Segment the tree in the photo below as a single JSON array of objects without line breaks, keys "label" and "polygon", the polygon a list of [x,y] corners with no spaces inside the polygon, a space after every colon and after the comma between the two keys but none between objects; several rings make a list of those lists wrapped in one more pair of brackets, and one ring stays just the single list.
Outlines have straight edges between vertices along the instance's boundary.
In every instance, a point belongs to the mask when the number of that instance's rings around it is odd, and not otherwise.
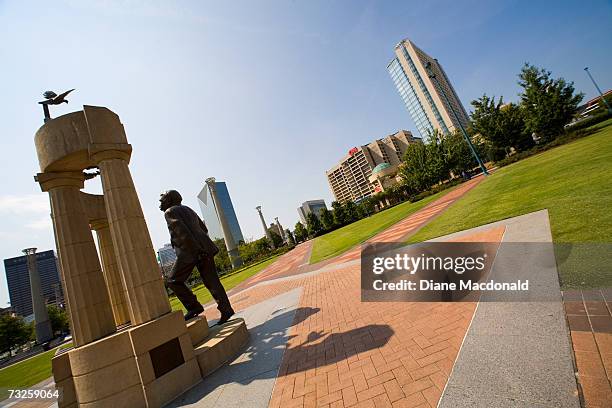
[{"label": "tree", "polygon": [[49,319],[51,323],[53,333],[65,333],[69,331],[69,320],[67,315],[65,311],[61,309],[54,305],[48,305],[47,308]]},{"label": "tree", "polygon": [[296,244],[295,238],[294,237],[290,230],[291,229],[287,229],[286,228],[285,233],[287,237],[288,243],[290,247],[294,247]]},{"label": "tree", "polygon": [[485,94],[480,98],[471,102],[475,109],[472,116],[471,128],[473,132],[480,134],[487,144],[488,149],[491,153],[493,159],[499,159],[505,157],[510,148],[518,150],[522,150],[530,148],[534,143],[530,133],[526,129],[524,110],[517,105],[510,103],[504,105],[502,96],[497,103],[494,97],[490,98]]},{"label": "tree", "polygon": [[32,334],[32,326],[27,326],[22,317],[5,314],[0,316],[0,352],[4,353],[12,351],[13,348],[25,344],[30,338]]},{"label": "tree", "polygon": [[219,251],[215,256],[214,259],[216,269],[221,272],[233,269],[231,263],[227,250],[224,239],[220,238],[213,240]]},{"label": "tree", "polygon": [[319,219],[313,212],[309,212],[311,213],[308,213],[306,221],[307,221],[307,230],[308,234],[310,237],[314,237],[318,235],[323,229],[323,228]]},{"label": "tree", "polygon": [[521,96],[521,106],[524,111],[526,128],[529,133],[534,133],[545,142],[550,141],[563,132],[565,125],[570,122],[572,118],[577,111],[577,107],[583,98],[583,93],[574,94],[573,82],[567,82],[562,78],[552,79],[550,71],[525,63],[519,75],[519,84],[523,89]]},{"label": "tree", "polygon": [[470,170],[478,164],[462,134],[456,131],[447,135],[443,141],[445,150],[447,155],[447,167],[449,171],[453,173],[454,176],[458,176]]},{"label": "tree", "polygon": [[281,247],[284,243],[282,238],[279,233],[277,228],[275,227],[269,229],[270,236],[275,247],[277,248]]},{"label": "tree", "polygon": [[248,264],[269,256],[272,251],[270,241],[265,237],[260,238],[260,239],[248,242],[241,243],[238,247],[238,249],[240,256],[245,264]]},{"label": "tree", "polygon": [[335,227],[335,222],[333,213],[326,208],[322,208],[320,212],[320,218],[322,225],[323,229],[326,231],[330,231],[334,229]]},{"label": "tree", "polygon": [[304,226],[301,222],[297,222],[295,225],[294,234],[297,241],[297,242],[301,242],[307,239],[308,234]]},{"label": "tree", "polygon": [[334,221],[336,226],[339,227],[346,225],[349,221],[344,207],[342,203],[338,201],[335,201],[331,203],[333,209]]},{"label": "tree", "polygon": [[419,143],[414,143],[409,145],[406,150],[404,157],[404,162],[400,168],[399,173],[405,183],[411,190],[419,192],[427,190],[433,185],[443,179],[443,173],[447,173],[445,155],[441,143],[441,137],[436,134],[430,138],[429,144]]},{"label": "tree", "polygon": [[354,222],[360,219],[356,204],[353,201],[349,200],[344,203],[344,209],[346,214],[347,222],[350,223]]}]

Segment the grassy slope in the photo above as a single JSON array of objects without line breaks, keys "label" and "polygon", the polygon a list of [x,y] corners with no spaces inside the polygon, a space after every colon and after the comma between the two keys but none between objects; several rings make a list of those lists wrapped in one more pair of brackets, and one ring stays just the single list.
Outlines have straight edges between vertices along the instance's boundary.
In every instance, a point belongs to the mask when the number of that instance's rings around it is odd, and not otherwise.
[{"label": "grassy slope", "polygon": [[430,196],[414,203],[406,202],[398,205],[394,207],[348,225],[321,236],[315,238],[312,252],[310,260],[311,264],[336,256],[344,252],[358,244],[363,242],[422,208],[433,201],[452,190],[451,188]]},{"label": "grassy slope", "polygon": [[[57,349],[53,349],[33,357],[0,370],[0,401],[9,397],[8,389],[25,389],[46,379],[51,376],[51,360]],[[62,349],[72,346],[71,342],[61,346]]]},{"label": "grassy slope", "polygon": [[[243,281],[259,272],[277,260],[278,256],[276,256],[259,263],[225,276],[221,277],[221,282],[227,291],[235,287]],[[194,293],[197,297],[201,304],[205,304],[213,298],[203,284],[201,284],[193,288]],[[174,295],[170,299],[171,306],[173,310],[180,310],[185,311],[182,305]]]},{"label": "grassy slope", "polygon": [[[484,224],[546,208],[549,210],[553,238],[556,243],[612,242],[612,183],[610,179],[612,172],[612,121],[607,121],[595,134],[526,159],[500,169],[454,204],[443,214],[410,238],[410,242],[417,242]],[[612,286],[612,273],[604,273],[596,268],[578,268],[579,264],[593,257],[594,253],[586,254],[589,250],[583,246],[583,255],[576,253],[573,260],[569,259],[568,265],[559,265],[563,287],[595,287]],[[602,254],[595,252],[600,249],[592,249],[600,259]]]}]

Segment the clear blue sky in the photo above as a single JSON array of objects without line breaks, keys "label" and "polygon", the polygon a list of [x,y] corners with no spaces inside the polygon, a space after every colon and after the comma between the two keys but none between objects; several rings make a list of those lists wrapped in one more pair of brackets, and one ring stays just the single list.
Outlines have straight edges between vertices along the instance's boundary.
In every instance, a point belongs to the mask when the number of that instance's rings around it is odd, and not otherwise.
[{"label": "clear blue sky", "polygon": [[[386,71],[395,43],[407,37],[441,62],[465,105],[485,93],[517,100],[517,74],[526,60],[569,80],[590,99],[596,94],[583,69],[587,64],[603,89],[612,88],[612,7],[610,1],[268,1],[195,2],[75,1],[0,1],[0,74],[3,96],[0,100],[0,167],[0,255],[2,259],[20,255],[23,247],[55,248],[47,199],[31,177],[39,170],[32,137],[43,121],[39,102],[42,91],[77,88],[66,105],[53,109],[54,116],[80,109],[83,104],[106,106],[120,115],[134,150],[131,168],[155,247],[169,241],[162,213],[157,209],[159,192],[171,188],[179,189],[188,205],[197,208],[196,196],[208,176],[226,181],[245,237],[258,238],[263,235],[254,206],[261,205],[269,223],[276,215],[287,228],[299,220],[296,208],[304,200],[324,198],[329,205],[332,197],[324,173],[351,148],[402,129],[416,131]],[[8,302],[3,265],[0,275],[0,306]],[[100,192],[99,180],[89,182],[87,191]]]}]

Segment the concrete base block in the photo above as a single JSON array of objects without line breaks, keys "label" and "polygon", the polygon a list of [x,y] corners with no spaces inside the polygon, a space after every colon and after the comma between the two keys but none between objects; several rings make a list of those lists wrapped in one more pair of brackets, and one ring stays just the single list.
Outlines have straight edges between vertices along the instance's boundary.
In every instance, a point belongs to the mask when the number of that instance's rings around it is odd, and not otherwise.
[{"label": "concrete base block", "polygon": [[222,325],[214,327],[210,329],[209,337],[203,342],[196,346],[194,351],[203,377],[207,376],[220,367],[239,352],[248,343],[249,335],[244,319],[238,318],[229,321]]},{"label": "concrete base block", "polygon": [[191,339],[193,345],[200,343],[205,340],[209,333],[209,328],[207,320],[205,316],[200,316],[190,321],[187,325],[187,329]]},{"label": "concrete base block", "polygon": [[[132,327],[99,340],[65,352],[55,357],[52,361],[54,377],[58,388],[62,388],[63,399],[58,402],[59,408],[67,408],[75,404],[81,407],[146,408],[159,408],[201,381],[201,372],[185,322],[181,312],[173,312],[141,325]],[[193,332],[201,333],[203,327],[199,327]]]}]

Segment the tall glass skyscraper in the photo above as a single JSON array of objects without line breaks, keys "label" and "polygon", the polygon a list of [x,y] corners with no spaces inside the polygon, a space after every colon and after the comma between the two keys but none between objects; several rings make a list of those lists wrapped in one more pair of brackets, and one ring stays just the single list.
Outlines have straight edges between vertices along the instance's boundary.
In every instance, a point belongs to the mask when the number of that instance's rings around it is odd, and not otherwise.
[{"label": "tall glass skyscraper", "polygon": [[[435,128],[443,133],[453,132],[460,125],[467,126],[469,120],[466,112],[448,78],[438,61],[431,57],[414,45],[411,41],[406,39],[400,42],[395,48],[396,57],[390,62],[387,68],[392,79],[421,136],[426,140]],[[436,77],[437,81],[432,80],[429,76],[425,67],[428,63]],[[457,116],[453,113],[453,109]]]},{"label": "tall glass skyscraper", "polygon": [[[197,196],[202,213],[203,219],[209,231],[209,236],[214,239],[223,238],[223,234],[220,224],[219,218],[207,185],[206,184]],[[229,225],[235,244],[245,241],[240,226],[225,182],[216,181],[215,183],[218,197]]]},{"label": "tall glass skyscraper", "polygon": [[[16,314],[26,317],[33,313],[32,298],[27,260],[26,255],[13,258],[5,259],[4,263],[11,306]],[[57,259],[53,250],[49,250],[36,253],[36,259],[38,272],[40,276],[42,293],[47,304],[57,303],[62,303],[63,293],[59,275],[59,269]]]}]

